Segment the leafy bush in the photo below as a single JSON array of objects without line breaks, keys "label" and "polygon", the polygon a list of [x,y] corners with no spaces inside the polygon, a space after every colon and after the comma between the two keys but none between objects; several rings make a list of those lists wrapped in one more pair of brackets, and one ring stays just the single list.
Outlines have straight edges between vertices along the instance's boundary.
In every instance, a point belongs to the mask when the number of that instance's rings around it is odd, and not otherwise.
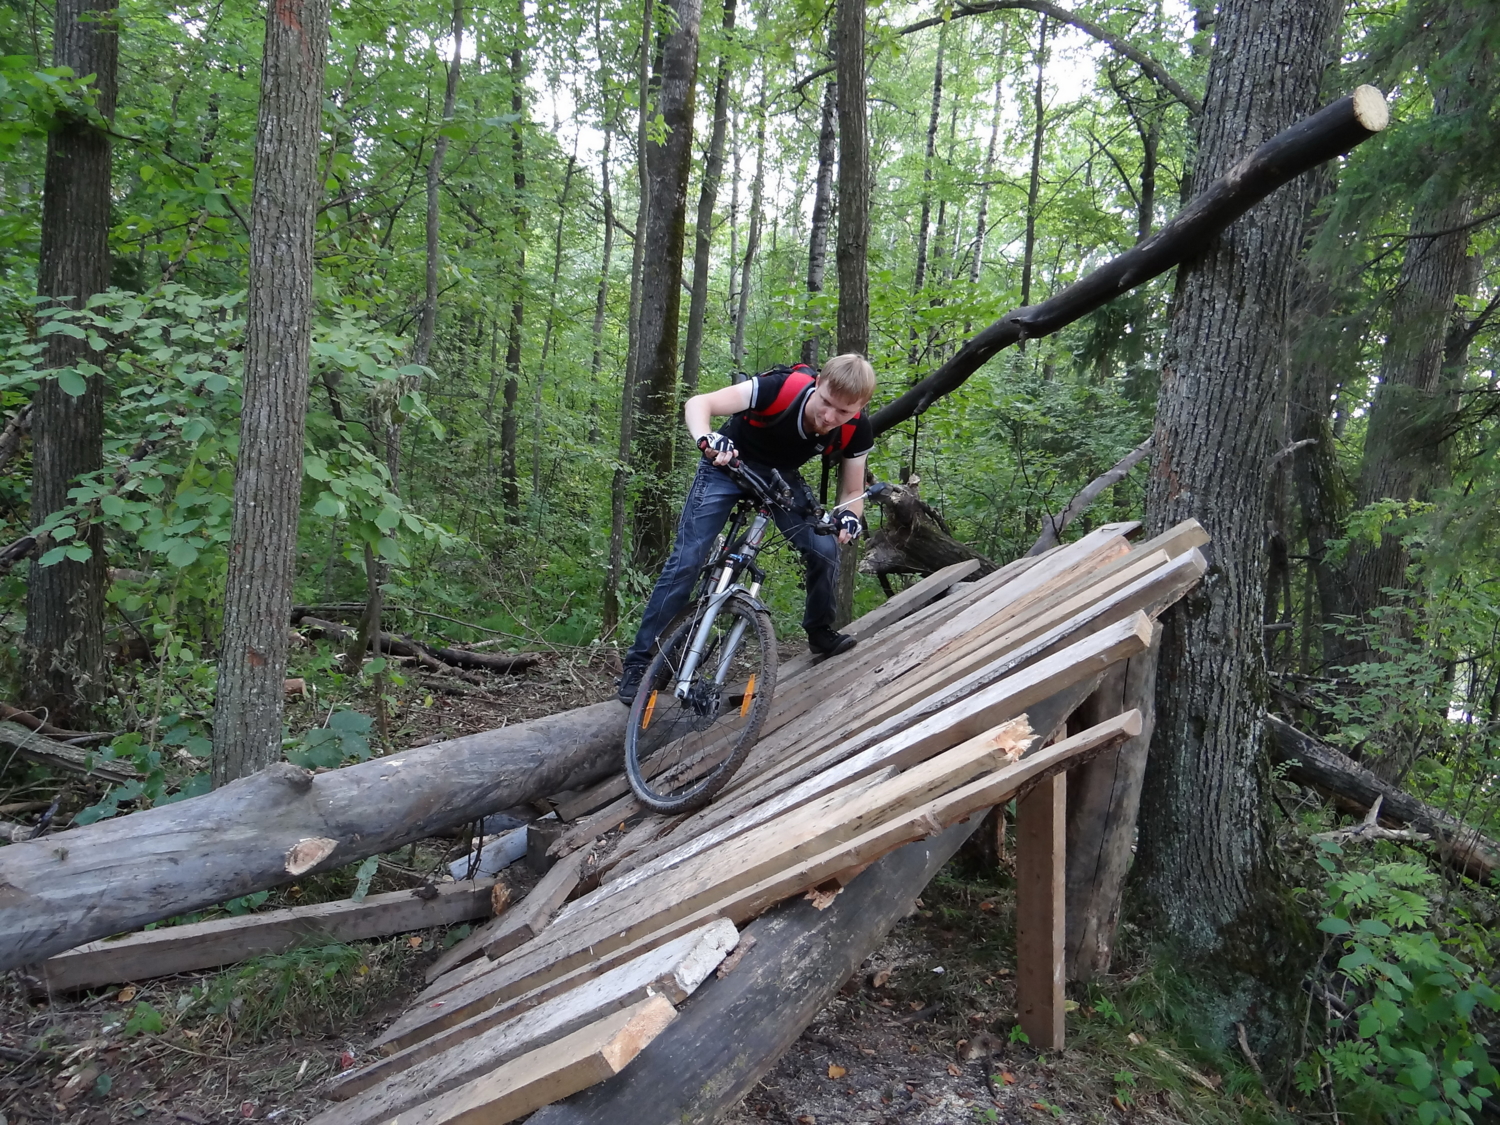
[{"label": "leafy bush", "polygon": [[1324,1040],[1297,1066],[1297,1086],[1309,1096],[1329,1078],[1345,1107],[1374,1119],[1469,1123],[1500,1081],[1486,1051],[1488,1040],[1475,1027],[1476,1008],[1500,1012],[1500,996],[1475,967],[1454,955],[1433,923],[1433,903],[1428,894],[1438,878],[1421,863],[1381,861],[1366,869],[1336,862],[1342,848],[1332,841],[1320,841],[1326,853],[1318,861],[1328,874],[1319,929],[1329,935],[1328,956],[1312,982],[1314,1008],[1322,1010]]}]

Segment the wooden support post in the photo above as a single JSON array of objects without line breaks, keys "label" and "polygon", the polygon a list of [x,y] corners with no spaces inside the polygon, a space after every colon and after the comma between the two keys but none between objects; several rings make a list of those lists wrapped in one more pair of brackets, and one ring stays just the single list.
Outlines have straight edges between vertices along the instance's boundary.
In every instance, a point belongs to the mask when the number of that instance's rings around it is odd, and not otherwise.
[{"label": "wooden support post", "polygon": [[1017,982],[1019,1022],[1034,1048],[1059,1051],[1064,1045],[1064,949],[1066,774],[1059,774],[1040,782],[1017,800]]}]

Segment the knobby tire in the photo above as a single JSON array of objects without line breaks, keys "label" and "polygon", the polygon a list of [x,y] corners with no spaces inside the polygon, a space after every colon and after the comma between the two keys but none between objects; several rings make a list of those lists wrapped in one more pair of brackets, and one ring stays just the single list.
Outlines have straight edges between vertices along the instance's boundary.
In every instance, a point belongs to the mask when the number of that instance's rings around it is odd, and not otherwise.
[{"label": "knobby tire", "polygon": [[[749,753],[770,710],[775,687],[777,664],[776,642],[769,618],[750,597],[738,592],[723,604],[716,615],[709,643],[696,672],[690,700],[680,702],[673,693],[677,670],[703,617],[700,612],[690,613],[659,645],[658,651],[646,670],[627,722],[625,745],[626,775],[638,801],[658,813],[680,813],[703,807],[724,787]],[[723,647],[737,621],[747,625],[723,685],[714,685]]]}]

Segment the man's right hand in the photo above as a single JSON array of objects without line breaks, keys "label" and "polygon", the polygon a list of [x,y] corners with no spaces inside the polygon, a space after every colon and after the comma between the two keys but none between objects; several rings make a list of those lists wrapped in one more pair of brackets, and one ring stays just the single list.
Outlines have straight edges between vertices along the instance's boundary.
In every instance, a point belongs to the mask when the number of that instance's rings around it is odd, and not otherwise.
[{"label": "man's right hand", "polygon": [[727,465],[738,456],[736,448],[731,440],[721,433],[713,432],[698,439],[698,446],[704,458],[717,466]]}]

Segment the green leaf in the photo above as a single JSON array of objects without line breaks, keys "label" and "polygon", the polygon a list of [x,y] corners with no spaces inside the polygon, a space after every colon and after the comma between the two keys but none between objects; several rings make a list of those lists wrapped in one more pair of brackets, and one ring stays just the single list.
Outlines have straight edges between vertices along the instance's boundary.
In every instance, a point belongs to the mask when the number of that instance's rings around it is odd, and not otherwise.
[{"label": "green leaf", "polygon": [[371,856],[362,862],[356,872],[357,883],[354,892],[350,897],[352,902],[362,902],[367,895],[372,881],[378,870],[379,856]]},{"label": "green leaf", "polygon": [[65,320],[55,319],[48,321],[39,328],[37,336],[45,336],[59,333],[77,339],[86,339],[86,334],[85,330]]},{"label": "green leaf", "polygon": [[314,506],[314,512],[318,515],[327,518],[333,518],[341,516],[344,512],[344,505],[335,497],[324,492]]},{"label": "green leaf", "polygon": [[374,523],[382,532],[389,532],[396,528],[401,522],[401,514],[396,508],[386,507],[379,512],[375,518]]},{"label": "green leaf", "polygon": [[372,718],[357,711],[342,709],[334,712],[328,720],[328,727],[335,730],[346,731],[363,734],[371,729],[373,722]]},{"label": "green leaf", "polygon": [[189,566],[199,558],[199,550],[186,540],[179,539],[174,541],[166,556],[169,563],[180,568]]},{"label": "green leaf", "polygon": [[72,368],[66,368],[58,371],[56,378],[59,388],[66,394],[74,398],[81,397],[87,390],[87,382],[82,375]]},{"label": "green leaf", "polygon": [[92,558],[93,553],[91,548],[85,544],[73,543],[63,548],[66,557],[75,562],[85,562]]},{"label": "green leaf", "polygon": [[100,498],[100,509],[107,515],[114,517],[122,516],[125,511],[125,503],[118,495],[108,494]]},{"label": "green leaf", "polygon": [[309,455],[304,458],[304,474],[308,477],[321,481],[327,481],[331,479],[326,460],[320,456]]},{"label": "green leaf", "polygon": [[47,551],[42,555],[38,561],[38,565],[42,567],[47,567],[52,566],[62,561],[66,556],[67,546],[58,546]]},{"label": "green leaf", "polygon": [[1347,934],[1351,932],[1353,927],[1346,919],[1335,916],[1327,916],[1320,921],[1317,927],[1320,931],[1331,934]]}]

